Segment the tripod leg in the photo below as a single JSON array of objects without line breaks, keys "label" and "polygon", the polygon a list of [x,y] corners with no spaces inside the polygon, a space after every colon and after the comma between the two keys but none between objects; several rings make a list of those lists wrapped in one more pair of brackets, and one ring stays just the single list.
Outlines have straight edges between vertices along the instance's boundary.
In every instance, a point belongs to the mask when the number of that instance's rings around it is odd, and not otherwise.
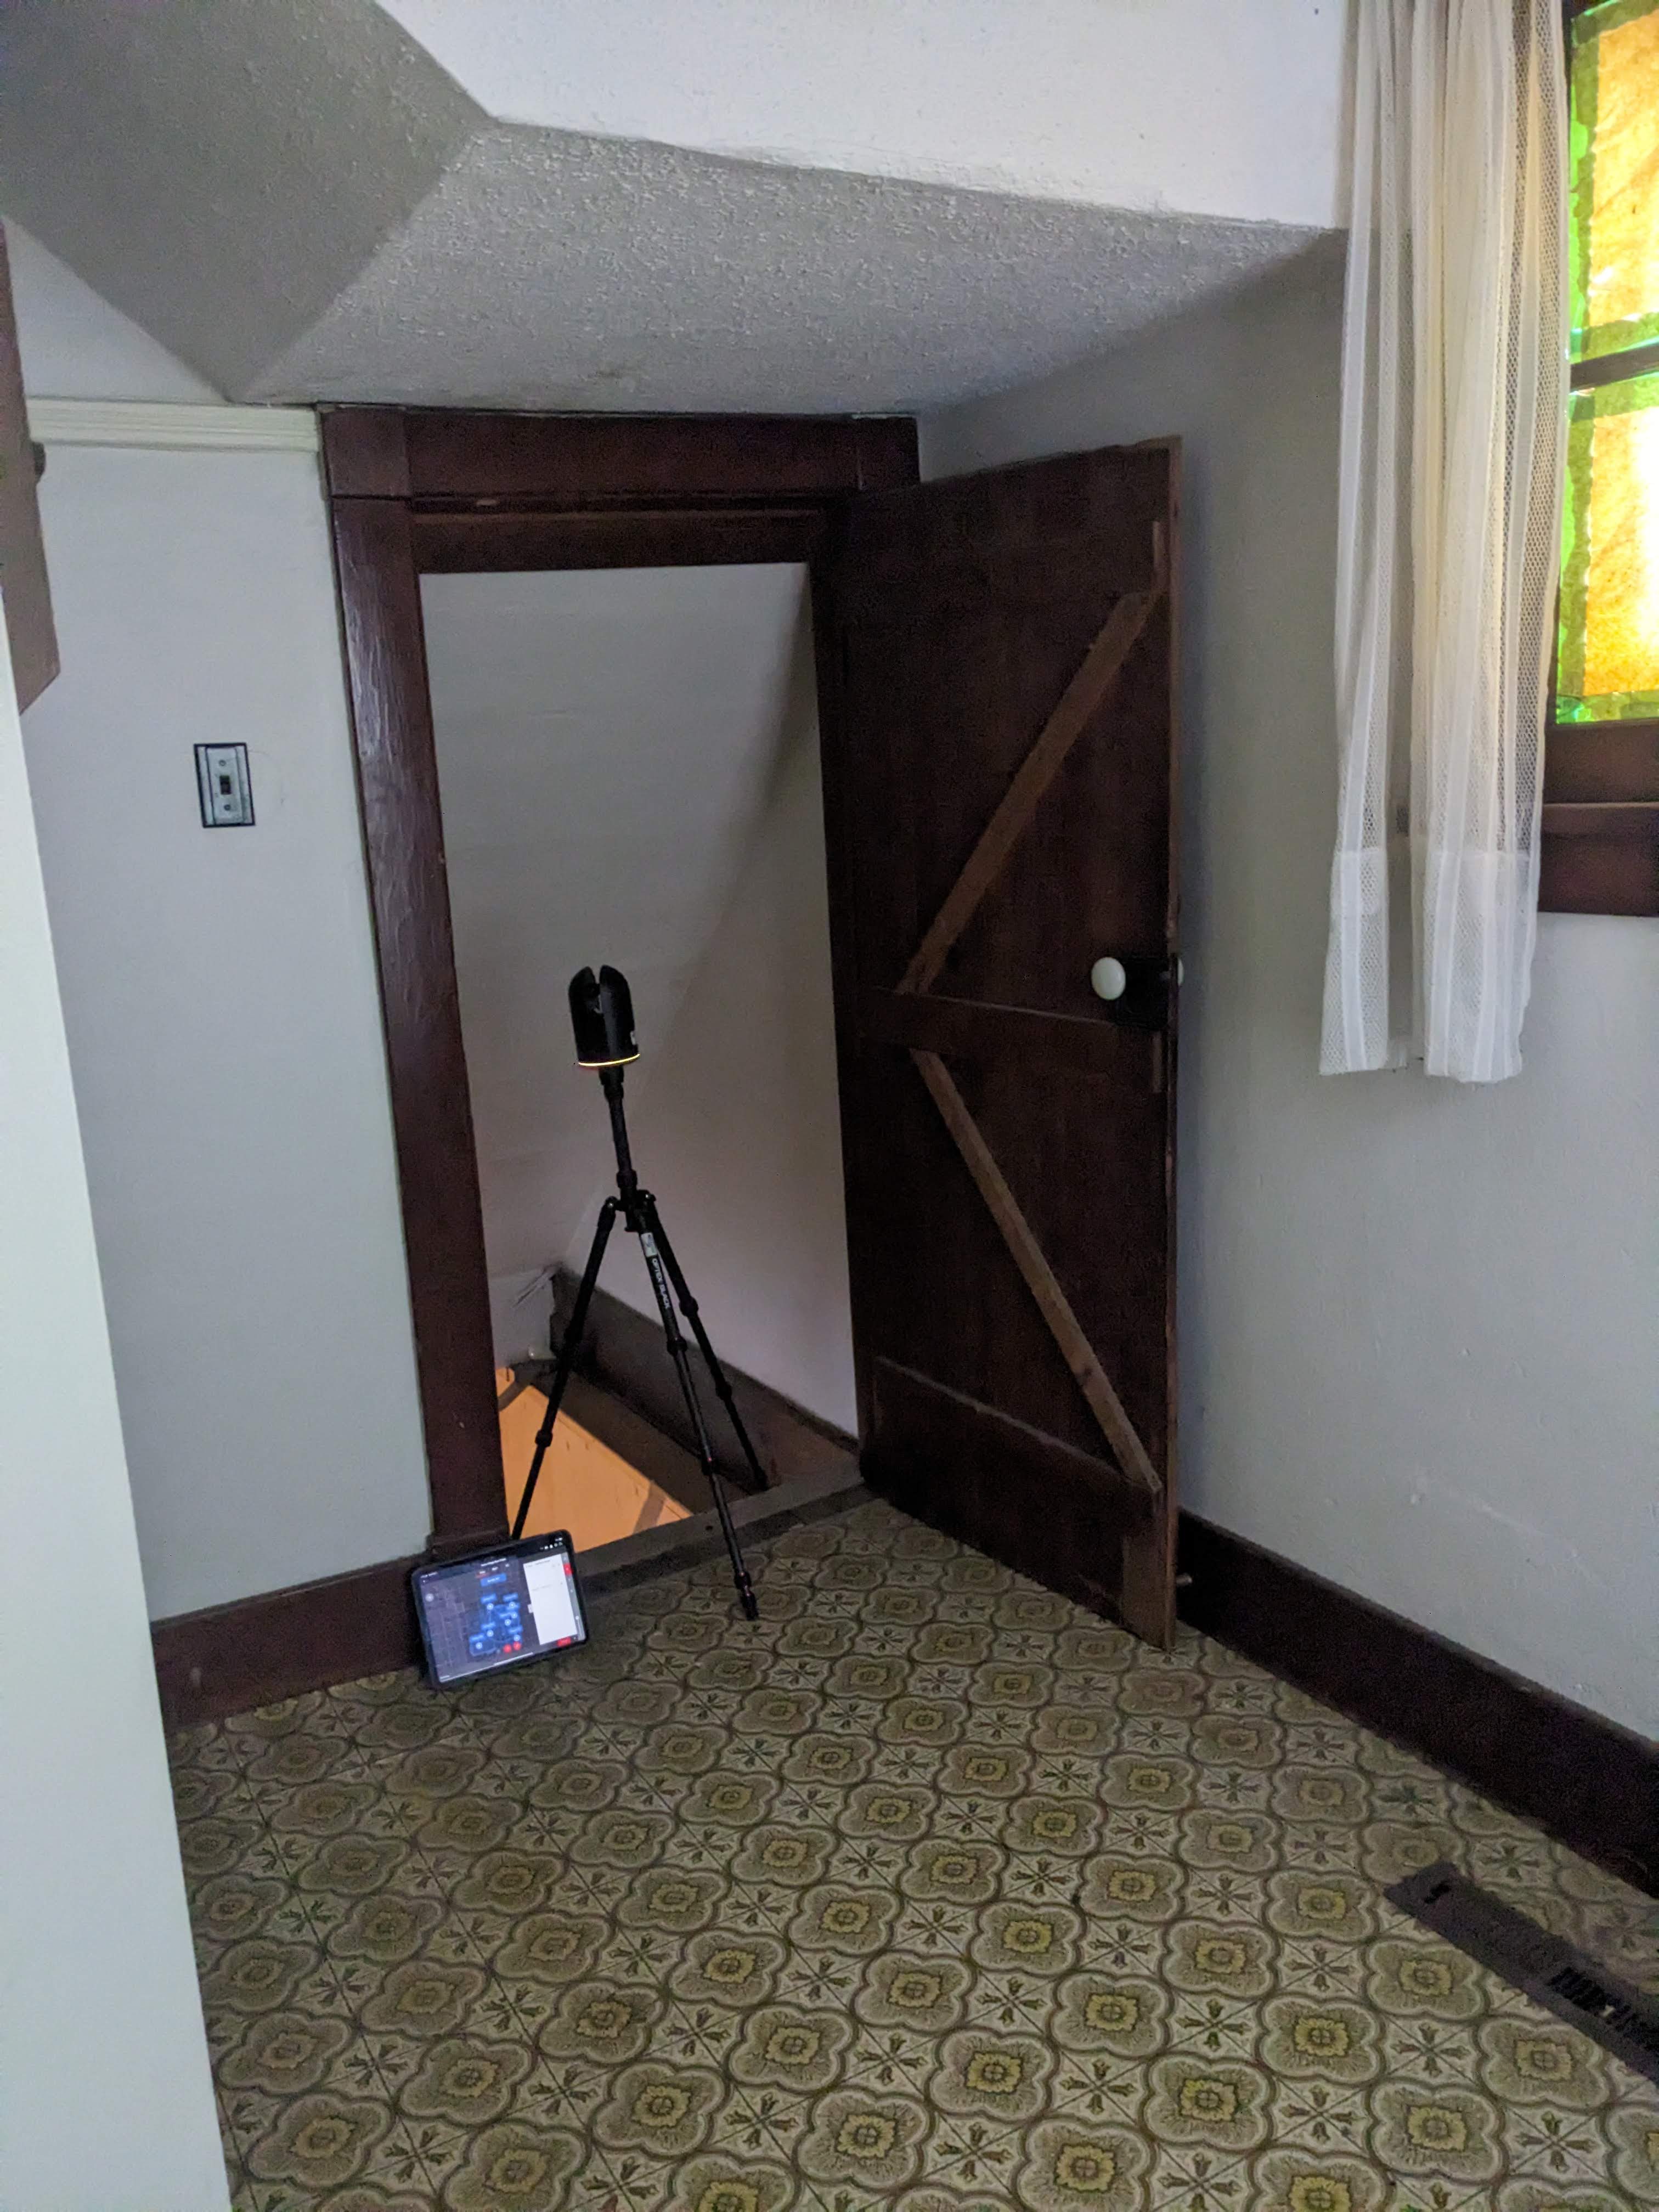
[{"label": "tripod leg", "polygon": [[608,1198],[601,1207],[591,1249],[568,1327],[563,1334],[552,1380],[549,1387],[547,1410],[536,1437],[532,1461],[513,1524],[512,1537],[516,1542],[522,1535],[547,1449],[550,1443],[560,1407],[586,1324],[605,1250],[620,1207],[617,1198]]},{"label": "tripod leg", "polygon": [[698,1455],[709,1486],[732,1565],[734,1583],[744,1616],[751,1621],[759,1620],[758,1602],[742,1554],[720,1474],[696,1391],[685,1340],[678,1326],[655,1222],[654,1203],[642,1194],[646,1219],[639,1223],[641,1242],[659,1310],[668,1348],[697,1444]]},{"label": "tripod leg", "polygon": [[758,1489],[770,1487],[770,1482],[738,1412],[732,1388],[702,1321],[699,1308],[660,1221],[654,1197],[645,1194],[650,1227],[656,1239],[681,1309],[691,1329],[717,1395],[724,1407]]}]

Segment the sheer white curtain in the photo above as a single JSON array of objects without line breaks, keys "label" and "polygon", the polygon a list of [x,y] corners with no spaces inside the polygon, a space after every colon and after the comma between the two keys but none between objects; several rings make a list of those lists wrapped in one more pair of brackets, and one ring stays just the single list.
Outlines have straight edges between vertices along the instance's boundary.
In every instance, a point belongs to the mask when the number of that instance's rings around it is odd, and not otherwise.
[{"label": "sheer white curtain", "polygon": [[1566,431],[1566,102],[1559,0],[1358,0],[1351,226],[1344,327],[1336,656],[1340,776],[1321,1063],[1327,1073],[1377,1068],[1420,1056],[1429,1073],[1485,1082],[1516,1073],[1535,933],[1542,730],[1553,626]]}]

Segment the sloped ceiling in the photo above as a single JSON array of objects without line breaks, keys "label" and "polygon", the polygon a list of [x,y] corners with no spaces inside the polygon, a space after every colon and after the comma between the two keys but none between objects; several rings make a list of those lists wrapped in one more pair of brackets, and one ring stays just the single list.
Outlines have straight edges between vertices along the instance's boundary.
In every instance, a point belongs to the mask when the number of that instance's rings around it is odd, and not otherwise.
[{"label": "sloped ceiling", "polygon": [[133,6],[112,0],[10,0],[0,11],[0,210],[15,218],[102,295],[228,394],[249,391],[261,369],[310,327],[404,221],[484,119],[480,110],[416,43],[366,0],[172,0]]},{"label": "sloped ceiling", "polygon": [[395,237],[307,334],[245,389],[261,398],[373,398],[531,407],[811,411],[921,410],[1036,375],[1276,264],[1316,234],[1277,226],[1127,214],[834,173],[734,162],[658,145],[499,127],[480,133]]},{"label": "sloped ceiling", "polygon": [[37,397],[149,401],[194,404],[211,402],[221,397],[213,386],[193,372],[44,247],[13,218],[4,224],[26,391]]},{"label": "sloped ceiling", "polygon": [[[0,9],[0,208],[191,368],[233,398],[630,409],[926,410],[1042,373],[1299,253],[1330,219],[1340,40],[1330,38],[1335,0],[1252,0],[1255,38],[1240,48],[1233,0],[1025,0],[1026,44],[1043,63],[1014,86],[1003,126],[991,96],[1003,49],[984,32],[1012,0],[973,0],[951,27],[965,58],[912,88],[914,150],[905,152],[905,100],[884,86],[861,125],[848,56],[799,33],[799,0],[632,0],[617,16],[559,0],[460,9],[429,1],[326,0],[12,0]],[[710,68],[699,104],[647,49],[654,21],[671,59],[693,18],[716,24],[747,70]],[[1066,73],[1099,83],[1098,158],[1087,145],[1088,101],[1036,127]],[[919,35],[918,0],[827,17]],[[568,125],[614,118],[684,133],[686,143]],[[1299,164],[1284,156],[1294,99],[1302,99]],[[754,157],[768,134],[810,160]],[[519,121],[489,112],[517,84]],[[965,189],[986,175],[1011,179],[1018,190]],[[1205,40],[1195,13],[1236,27]],[[639,69],[614,50],[631,25]],[[814,102],[806,61],[828,90]]]}]

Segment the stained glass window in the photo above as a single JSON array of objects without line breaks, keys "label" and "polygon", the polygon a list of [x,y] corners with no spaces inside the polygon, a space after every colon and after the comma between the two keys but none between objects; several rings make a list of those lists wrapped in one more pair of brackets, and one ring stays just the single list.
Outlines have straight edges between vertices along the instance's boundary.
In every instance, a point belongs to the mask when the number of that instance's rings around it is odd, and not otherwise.
[{"label": "stained glass window", "polygon": [[1659,718],[1659,0],[1601,0],[1574,14],[1570,25],[1571,192],[1570,223],[1573,367],[1563,553],[1556,717],[1562,723]]},{"label": "stained glass window", "polygon": [[1576,16],[1571,26],[1571,199],[1570,235],[1574,359],[1589,358],[1659,338],[1659,0],[1604,0]]},{"label": "stained glass window", "polygon": [[1571,402],[1562,583],[1557,719],[1565,721],[1659,716],[1659,373],[1574,392]]}]

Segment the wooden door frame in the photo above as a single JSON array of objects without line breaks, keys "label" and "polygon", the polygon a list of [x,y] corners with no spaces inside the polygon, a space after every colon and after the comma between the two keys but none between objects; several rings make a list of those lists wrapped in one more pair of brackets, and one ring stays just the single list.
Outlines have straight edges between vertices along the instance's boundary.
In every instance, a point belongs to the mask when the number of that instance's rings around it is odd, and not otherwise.
[{"label": "wooden door frame", "polygon": [[917,482],[916,425],[911,417],[545,415],[351,407],[324,411],[321,445],[335,554],[349,709],[382,1011],[435,1553],[494,1542],[506,1530],[483,1224],[453,941],[420,586],[422,574],[817,561],[848,498]]}]

